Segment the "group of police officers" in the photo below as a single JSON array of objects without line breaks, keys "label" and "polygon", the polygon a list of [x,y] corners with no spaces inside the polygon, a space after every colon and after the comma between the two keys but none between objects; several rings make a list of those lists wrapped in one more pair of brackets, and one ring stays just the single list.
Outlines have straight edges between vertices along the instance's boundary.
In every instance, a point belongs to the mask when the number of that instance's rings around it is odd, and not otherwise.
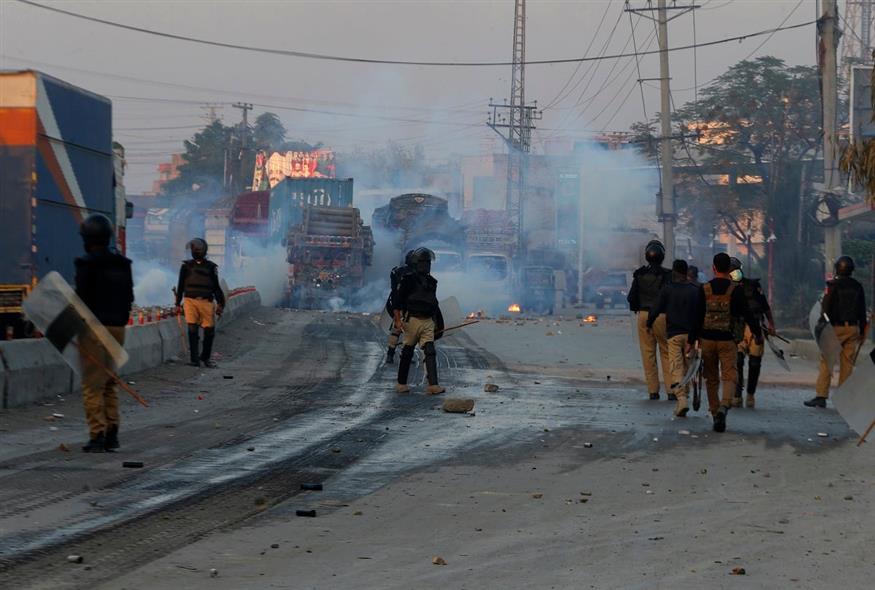
[{"label": "group of police officers", "polygon": [[[714,431],[724,432],[730,407],[753,407],[764,353],[764,338],[775,335],[775,326],[770,307],[758,280],[745,277],[739,260],[721,252],[713,257],[713,279],[699,285],[697,268],[675,259],[670,270],[663,267],[665,247],[655,239],[645,248],[646,264],[635,271],[627,300],[632,311],[636,313],[640,351],[650,400],[660,400],[659,357],[668,399],[676,402],[674,414],[683,418],[689,411],[687,374],[691,357],[700,354]],[[386,363],[393,364],[398,343],[402,344],[395,391],[409,394],[408,376],[417,345],[422,349],[427,382],[426,393],[432,395],[446,391],[439,383],[435,343],[446,331],[437,295],[438,281],[430,274],[435,252],[423,247],[407,252],[403,264],[391,270],[391,290],[385,306],[391,321]],[[77,294],[121,345],[134,300],[131,261],[111,248],[113,226],[107,217],[98,214],[87,217],[80,228],[86,254],[75,262]],[[191,366],[216,367],[212,357],[216,316],[221,316],[225,303],[216,265],[207,259],[207,243],[199,237],[188,242],[192,257],[181,264],[176,292],[176,310],[185,313]],[[852,277],[854,262],[844,255],[835,262],[835,278],[829,282],[822,304],[821,320],[831,325],[841,347],[839,385],[850,376],[866,331],[866,305],[862,286]],[[119,447],[119,413],[114,381],[100,365],[105,356],[98,342],[85,336],[79,344],[83,349],[82,372],[83,401],[89,429],[89,442],[82,448],[86,452],[113,451]],[[826,407],[833,367],[821,358],[815,397],[804,404],[810,407]],[[747,362],[747,389],[744,385],[745,358]]]},{"label": "group of police officers", "polygon": [[[79,227],[86,255],[75,259],[75,279],[76,293],[114,338],[123,345],[134,297],[131,261],[113,249],[111,243],[114,233],[111,221],[103,215],[95,214],[86,218]],[[212,368],[216,366],[212,359],[212,347],[215,335],[215,319],[223,313],[225,298],[219,282],[217,265],[206,258],[207,244],[203,239],[195,238],[188,243],[192,258],[183,262],[180,270],[176,294],[176,311],[183,310],[188,330],[190,365]],[[82,379],[83,403],[89,430],[89,441],[82,449],[86,452],[100,452],[113,451],[119,448],[119,414],[115,380],[105,371],[111,364],[108,354],[94,337],[86,333],[80,339],[79,345],[82,352]],[[203,328],[203,347],[200,349],[200,332]]]},{"label": "group of police officers", "polygon": [[[658,240],[652,240],[645,249],[646,264],[636,270],[627,299],[631,310],[637,314],[638,335],[643,367],[650,400],[660,400],[660,382],[657,364],[657,352],[660,359],[668,399],[676,402],[674,413],[681,418],[689,412],[689,364],[696,355],[700,355],[714,431],[724,432],[730,407],[753,407],[761,370],[765,339],[777,335],[770,306],[757,279],[745,277],[739,260],[724,253],[715,254],[712,267],[713,279],[698,285],[698,268],[691,269],[685,260],[675,260],[670,270],[663,267],[665,248]],[[867,324],[865,296],[862,285],[852,277],[855,265],[849,256],[841,256],[834,265],[834,279],[829,281],[821,306],[820,323],[832,326],[841,347],[839,386],[851,375],[857,355],[864,342]],[[832,375],[832,365],[821,357],[815,397],[803,403],[810,407],[826,407]],[[744,382],[745,359],[748,360],[746,390]]]}]

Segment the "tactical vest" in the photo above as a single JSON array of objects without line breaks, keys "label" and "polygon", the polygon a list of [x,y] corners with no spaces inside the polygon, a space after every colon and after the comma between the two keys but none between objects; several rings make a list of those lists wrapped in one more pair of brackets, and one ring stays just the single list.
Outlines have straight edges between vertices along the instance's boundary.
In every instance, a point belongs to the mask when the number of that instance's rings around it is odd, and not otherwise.
[{"label": "tactical vest", "polygon": [[394,296],[405,275],[412,272],[409,266],[405,265],[401,266],[397,266],[392,269],[390,273],[390,292],[386,304],[386,309],[390,316],[393,314],[394,300]]},{"label": "tactical vest", "polygon": [[412,279],[415,285],[407,298],[406,305],[406,311],[411,315],[417,317],[432,317],[437,313],[438,307],[438,301],[436,296],[437,282],[432,276],[424,276],[417,273],[412,275]]},{"label": "tactical vest", "polygon": [[835,325],[848,323],[853,324],[858,324],[864,319],[859,317],[857,312],[859,304],[858,298],[863,296],[863,290],[860,284],[852,278],[843,277],[829,282],[829,288],[832,292],[830,309],[827,311],[831,323]]},{"label": "tactical vest", "polygon": [[759,293],[760,287],[759,280],[755,279],[742,279],[741,284],[747,303],[749,309],[754,316],[759,318],[765,314],[765,310],[761,303],[761,297]]},{"label": "tactical vest", "polygon": [[703,330],[709,331],[734,332],[733,318],[731,311],[731,298],[736,285],[732,283],[724,294],[720,295],[715,294],[710,283],[705,283],[703,286],[705,297],[705,315],[703,325]]},{"label": "tactical vest", "polygon": [[648,268],[637,275],[638,286],[639,307],[643,310],[649,310],[656,306],[661,288],[663,287],[664,272],[662,268],[654,269]]},{"label": "tactical vest", "polygon": [[187,269],[187,273],[183,287],[185,296],[191,298],[198,298],[212,300],[214,295],[215,281],[215,264],[209,261],[198,263],[193,260],[189,260],[184,263]]}]

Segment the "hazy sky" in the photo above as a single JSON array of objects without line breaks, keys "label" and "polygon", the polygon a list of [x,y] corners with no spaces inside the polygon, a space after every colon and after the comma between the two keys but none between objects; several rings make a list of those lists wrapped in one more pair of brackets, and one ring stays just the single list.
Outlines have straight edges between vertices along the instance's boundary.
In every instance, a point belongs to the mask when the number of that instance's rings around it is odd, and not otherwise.
[{"label": "hazy sky", "polygon": [[[411,145],[422,143],[431,156],[481,152],[495,135],[485,124],[488,98],[504,99],[509,91],[510,67],[447,68],[337,63],[240,51],[159,38],[49,12],[11,0],[0,0],[0,69],[35,68],[114,99],[114,136],[126,146],[130,164],[126,181],[128,192],[148,191],[158,162],[166,160],[204,119],[203,104],[214,103],[226,123],[239,121],[239,111],[227,105],[238,100],[256,104],[253,116],[268,109],[280,115],[292,137],[322,142],[339,150],[383,145],[390,138]],[[100,18],[182,35],[239,44],[369,58],[432,61],[510,61],[514,1],[417,1],[331,0],[309,1],[44,1],[48,4]],[[534,137],[535,150],[544,139],[601,130],[625,130],[644,115],[633,57],[582,64],[532,65],[527,68],[527,98],[549,106]],[[632,24],[638,51],[657,48],[652,22],[623,14],[624,0],[530,0],[527,4],[527,60],[632,52]],[[701,0],[694,20],[698,42],[715,40],[816,18],[815,0]],[[750,55],[775,55],[792,64],[814,64],[815,28],[811,27],[700,49],[697,53],[699,85]],[[673,95],[677,104],[692,100],[694,81],[693,51],[671,53]],[[670,23],[670,45],[679,47],[693,42],[693,18],[688,13]],[[644,83],[647,115],[659,110],[657,82]],[[658,57],[641,57],[641,78],[658,77]],[[647,0],[632,0],[632,7],[644,7]]]}]

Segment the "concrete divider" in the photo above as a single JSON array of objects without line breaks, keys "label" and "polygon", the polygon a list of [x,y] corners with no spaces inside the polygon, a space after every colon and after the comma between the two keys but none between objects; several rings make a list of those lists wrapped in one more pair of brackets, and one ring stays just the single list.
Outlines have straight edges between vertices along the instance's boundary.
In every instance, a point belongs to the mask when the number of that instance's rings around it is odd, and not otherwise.
[{"label": "concrete divider", "polygon": [[[0,341],[0,391],[3,409],[19,407],[53,398],[57,395],[67,395],[80,391],[79,378],[55,349],[44,339],[27,339],[10,341]],[[125,347],[131,358],[121,371],[121,375],[128,375],[158,366],[167,361],[183,356],[183,334],[174,316],[158,322],[126,327]],[[223,317],[219,320],[217,327],[221,329],[260,306],[260,296],[255,290],[240,290],[229,297]]]},{"label": "concrete divider", "polygon": [[164,362],[161,337],[158,324],[147,324],[139,326],[130,326],[126,329],[125,340],[125,350],[130,354],[130,360],[121,368],[120,375],[128,375],[146,369],[160,365]]},{"label": "concrete divider", "polygon": [[74,372],[59,353],[48,341],[41,339],[27,339],[29,340],[6,341],[0,342],[0,356],[2,360],[4,373],[3,382],[3,408],[19,407],[43,399],[53,398],[57,395],[68,395],[72,390]]}]

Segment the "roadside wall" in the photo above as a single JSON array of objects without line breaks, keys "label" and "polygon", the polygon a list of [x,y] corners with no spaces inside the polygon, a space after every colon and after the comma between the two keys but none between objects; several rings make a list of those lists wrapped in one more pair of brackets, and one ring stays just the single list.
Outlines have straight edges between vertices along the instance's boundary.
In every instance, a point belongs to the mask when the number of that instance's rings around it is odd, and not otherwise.
[{"label": "roadside wall", "polygon": [[[64,360],[62,356],[44,339],[0,341],[0,391],[3,409],[15,408],[61,396],[71,395],[80,389],[78,376]],[[126,327],[125,348],[131,358],[119,373],[125,376],[151,368],[183,355],[185,351],[185,326],[181,318],[171,317],[160,321]],[[228,299],[225,312],[217,324],[219,330],[261,305],[260,296],[254,288],[248,287],[232,291]]]}]

